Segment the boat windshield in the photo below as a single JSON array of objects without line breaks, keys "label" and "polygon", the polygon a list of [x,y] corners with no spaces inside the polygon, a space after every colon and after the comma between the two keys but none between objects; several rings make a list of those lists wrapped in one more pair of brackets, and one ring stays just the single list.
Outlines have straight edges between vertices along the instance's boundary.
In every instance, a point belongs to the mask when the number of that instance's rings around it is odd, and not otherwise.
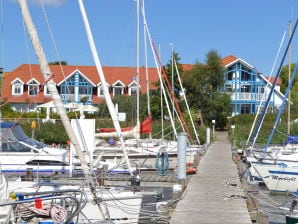
[{"label": "boat windshield", "polygon": [[24,132],[20,126],[19,124],[14,124],[12,125],[1,125],[1,142],[2,146],[0,150],[0,151],[7,152],[27,152],[34,151],[34,149],[40,149],[47,146],[45,144],[28,137]]}]

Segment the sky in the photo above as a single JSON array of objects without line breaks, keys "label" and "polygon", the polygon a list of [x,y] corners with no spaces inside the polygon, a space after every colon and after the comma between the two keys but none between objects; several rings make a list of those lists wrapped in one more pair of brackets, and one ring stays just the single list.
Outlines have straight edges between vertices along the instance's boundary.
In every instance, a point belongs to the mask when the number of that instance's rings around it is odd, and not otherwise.
[{"label": "sky", "polygon": [[[182,64],[204,63],[208,52],[215,49],[221,57],[232,55],[240,58],[256,68],[256,70],[268,76],[280,66],[282,57],[289,39],[290,20],[292,29],[298,17],[298,0],[198,0],[145,0],[145,11],[148,30],[154,44],[160,56],[161,64],[167,64],[171,58],[172,51],[178,53]],[[147,52],[143,39],[143,18],[140,19],[139,46],[137,51],[137,31],[136,0],[83,0],[100,60],[102,66],[136,66],[138,60],[140,66],[145,66],[145,54],[150,67],[156,67],[152,51],[147,40]],[[70,65],[95,65],[89,45],[85,29],[77,0],[27,0],[33,21],[35,25],[48,62],[59,61],[66,61]],[[26,63],[38,63],[25,28],[17,0],[0,0],[1,6],[1,15],[0,19],[1,33],[0,67],[4,67],[4,71],[11,71],[20,65]],[[294,63],[297,59],[297,35],[294,36],[291,48],[290,60]],[[288,64],[288,56],[283,64]]]}]

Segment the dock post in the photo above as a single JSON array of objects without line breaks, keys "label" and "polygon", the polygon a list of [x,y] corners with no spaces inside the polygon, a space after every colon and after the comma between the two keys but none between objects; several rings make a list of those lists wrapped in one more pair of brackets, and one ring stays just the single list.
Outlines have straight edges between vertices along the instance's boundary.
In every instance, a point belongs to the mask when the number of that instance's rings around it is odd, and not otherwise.
[{"label": "dock post", "polygon": [[185,185],[186,181],[186,159],[187,141],[187,135],[185,132],[178,134],[177,152],[178,150],[177,163],[178,161],[177,178],[179,183],[183,185]]},{"label": "dock post", "polygon": [[210,128],[207,128],[206,131],[206,144],[209,145],[210,145],[211,139],[210,141],[211,137],[211,132]]}]

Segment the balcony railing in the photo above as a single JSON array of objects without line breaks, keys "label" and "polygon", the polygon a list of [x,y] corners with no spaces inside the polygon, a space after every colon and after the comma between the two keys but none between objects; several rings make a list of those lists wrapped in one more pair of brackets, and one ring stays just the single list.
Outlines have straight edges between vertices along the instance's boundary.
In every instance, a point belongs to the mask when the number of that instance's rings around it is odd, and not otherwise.
[{"label": "balcony railing", "polygon": [[[75,100],[75,95],[73,94],[61,94],[61,98],[63,101],[72,102]],[[92,102],[92,95],[80,94],[79,95],[79,100],[83,98],[84,98],[88,99],[86,100]]]},{"label": "balcony railing", "polygon": [[[235,101],[239,100],[237,101],[259,101],[266,100],[267,96],[266,95],[264,96],[264,93],[230,93],[231,99],[231,100]],[[262,98],[264,97],[264,99]]]}]

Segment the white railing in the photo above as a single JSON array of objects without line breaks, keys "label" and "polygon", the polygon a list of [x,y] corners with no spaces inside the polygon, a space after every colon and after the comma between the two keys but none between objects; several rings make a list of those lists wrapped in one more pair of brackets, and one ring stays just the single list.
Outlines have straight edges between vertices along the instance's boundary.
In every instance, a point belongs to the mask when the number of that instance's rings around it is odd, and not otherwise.
[{"label": "white railing", "polygon": [[262,93],[232,93],[231,96],[231,100],[239,100],[246,101],[244,100],[251,101],[261,101],[263,97],[264,94]]}]

